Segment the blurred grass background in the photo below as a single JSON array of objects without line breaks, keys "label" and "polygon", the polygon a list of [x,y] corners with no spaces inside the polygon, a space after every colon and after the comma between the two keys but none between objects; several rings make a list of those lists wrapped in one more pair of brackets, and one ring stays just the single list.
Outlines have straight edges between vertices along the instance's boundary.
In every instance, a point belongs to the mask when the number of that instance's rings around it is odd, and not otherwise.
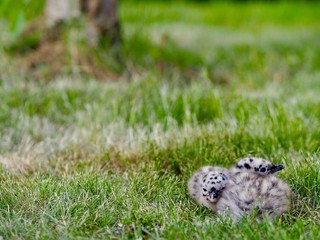
[{"label": "blurred grass background", "polygon": [[[107,238],[134,239],[205,239],[209,238],[228,239],[320,239],[319,195],[320,165],[319,161],[320,133],[320,27],[318,15],[320,7],[319,2],[299,1],[250,2],[200,1],[121,1],[119,9],[124,41],[121,49],[125,62],[119,67],[108,58],[101,57],[103,66],[117,73],[111,78],[97,79],[93,76],[83,75],[74,59],[75,54],[84,48],[82,22],[67,26],[64,35],[66,61],[63,73],[48,80],[26,75],[16,64],[17,56],[8,51],[8,46],[18,41],[23,48],[29,44],[25,39],[18,39],[22,30],[42,12],[43,1],[17,1],[1,0],[0,5],[0,23],[2,31],[0,37],[0,159],[2,165],[0,181],[0,235],[7,239]],[[291,210],[273,223],[266,221],[258,223],[249,218],[237,225],[224,221],[191,201],[187,194],[186,183],[191,174],[203,165],[231,166],[240,158],[249,155],[260,156],[277,163],[283,162],[287,168],[279,175],[289,183],[293,191]]]}]

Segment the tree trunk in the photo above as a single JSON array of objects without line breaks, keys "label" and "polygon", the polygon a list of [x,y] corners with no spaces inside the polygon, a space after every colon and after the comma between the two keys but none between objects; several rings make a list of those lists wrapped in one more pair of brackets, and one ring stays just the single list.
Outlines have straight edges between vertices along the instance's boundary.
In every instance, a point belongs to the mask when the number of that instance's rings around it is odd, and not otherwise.
[{"label": "tree trunk", "polygon": [[121,34],[120,25],[117,12],[117,0],[81,0],[81,9],[83,13],[87,16],[88,22],[88,26],[89,40],[91,44],[95,45],[99,42],[104,41],[108,41],[108,45],[109,44],[113,46],[119,44],[121,41]]},{"label": "tree trunk", "polygon": [[90,44],[95,46],[99,43],[110,46],[118,45],[121,41],[121,34],[120,25],[117,12],[118,0],[47,0],[45,9],[46,23],[48,27],[53,27],[56,23],[72,19],[80,16],[80,11],[85,15],[87,22],[88,39]]},{"label": "tree trunk", "polygon": [[80,5],[79,0],[47,0],[46,3],[45,8],[45,12],[46,26],[48,27],[52,27],[59,22],[61,22],[69,20],[80,16]]}]

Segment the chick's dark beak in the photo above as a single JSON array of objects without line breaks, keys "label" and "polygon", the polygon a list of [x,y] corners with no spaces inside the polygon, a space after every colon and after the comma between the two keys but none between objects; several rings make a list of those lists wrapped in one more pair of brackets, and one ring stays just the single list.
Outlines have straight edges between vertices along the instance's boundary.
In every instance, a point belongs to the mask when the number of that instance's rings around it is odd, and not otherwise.
[{"label": "chick's dark beak", "polygon": [[282,164],[275,164],[277,165],[272,165],[270,168],[270,173],[272,173],[272,174],[277,172],[285,168],[284,167]]},{"label": "chick's dark beak", "polygon": [[217,191],[213,191],[208,195],[212,198],[217,198],[218,196],[218,192]]}]

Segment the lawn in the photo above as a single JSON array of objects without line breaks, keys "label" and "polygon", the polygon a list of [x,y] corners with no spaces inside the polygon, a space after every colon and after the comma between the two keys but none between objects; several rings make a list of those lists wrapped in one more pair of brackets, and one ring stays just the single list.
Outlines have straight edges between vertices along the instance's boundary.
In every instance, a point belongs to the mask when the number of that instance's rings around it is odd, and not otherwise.
[{"label": "lawn", "polygon": [[[120,11],[123,27],[126,70],[115,79],[98,80],[70,71],[49,81],[36,80],[26,76],[16,67],[4,46],[16,36],[16,31],[32,17],[32,10],[21,16],[22,11],[5,12],[7,0],[0,4],[0,13],[10,19],[20,16],[20,20],[10,26],[1,20],[2,31],[0,38],[0,222],[0,235],[5,239],[218,239],[320,239],[320,22],[318,15],[320,4],[275,2],[271,3],[196,3],[121,2]],[[237,224],[221,219],[205,208],[195,204],[188,195],[186,186],[189,178],[199,167],[206,165],[232,166],[238,159],[249,155],[264,157],[275,163],[285,163],[285,169],[279,175],[293,189],[291,210],[273,222],[263,221],[258,223],[248,218]]]}]

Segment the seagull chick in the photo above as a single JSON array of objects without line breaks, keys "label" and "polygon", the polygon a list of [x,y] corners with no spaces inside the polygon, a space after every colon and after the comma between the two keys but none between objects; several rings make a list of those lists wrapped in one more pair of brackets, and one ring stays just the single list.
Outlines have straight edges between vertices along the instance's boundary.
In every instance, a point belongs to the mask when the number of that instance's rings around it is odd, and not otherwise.
[{"label": "seagull chick", "polygon": [[215,212],[217,211],[216,206],[221,194],[227,183],[229,178],[229,170],[225,168],[216,166],[206,166],[201,168],[189,179],[188,184],[188,189],[191,196],[198,204],[203,205],[209,208]]},{"label": "seagull chick", "polygon": [[282,164],[275,165],[264,159],[251,157],[249,158],[241,159],[231,171],[232,173],[223,191],[221,192],[219,200],[216,205],[218,214],[224,216],[229,215],[233,220],[237,220],[246,215],[256,212],[260,214],[267,214],[272,221],[275,216],[281,215],[289,208],[291,191],[287,183],[273,175],[284,168]]},{"label": "seagull chick", "polygon": [[283,181],[274,175],[285,167],[281,164],[273,164],[262,158],[250,157],[239,160],[235,167],[228,169],[222,167],[212,166],[206,166],[199,169],[191,178],[188,182],[189,193],[196,202],[209,208],[214,212],[218,212],[222,216],[230,215],[232,219],[238,219],[247,214],[256,210],[260,213],[269,213],[272,220],[275,216],[280,215],[287,210],[290,204],[290,187]]}]

